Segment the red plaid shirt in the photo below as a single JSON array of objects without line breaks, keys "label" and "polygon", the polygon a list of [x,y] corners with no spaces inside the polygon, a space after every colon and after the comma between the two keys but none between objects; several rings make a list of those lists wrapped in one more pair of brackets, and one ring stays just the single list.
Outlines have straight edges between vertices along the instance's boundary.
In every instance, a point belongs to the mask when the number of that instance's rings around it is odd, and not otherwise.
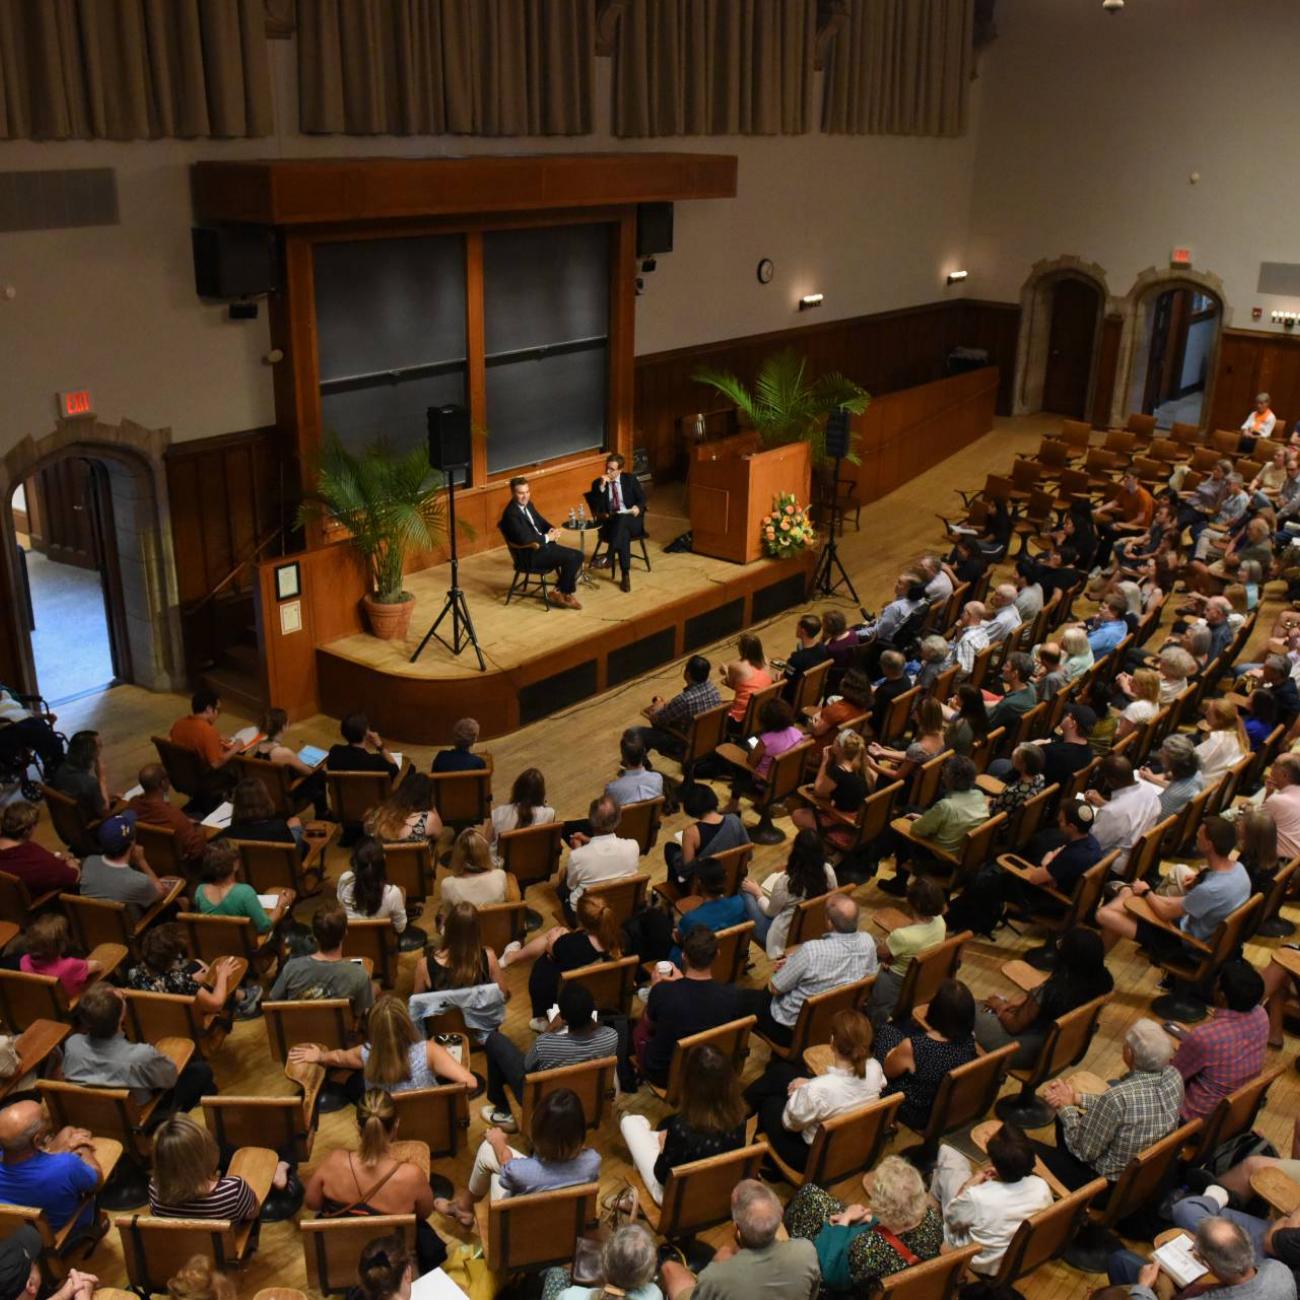
[{"label": "red plaid shirt", "polygon": [[1221,1099],[1259,1075],[1263,1066],[1269,1030],[1268,1014],[1262,1006],[1245,1013],[1219,1009],[1209,1021],[1195,1029],[1182,1040],[1171,1063],[1183,1077],[1186,1090],[1180,1114],[1184,1122],[1209,1115]]}]

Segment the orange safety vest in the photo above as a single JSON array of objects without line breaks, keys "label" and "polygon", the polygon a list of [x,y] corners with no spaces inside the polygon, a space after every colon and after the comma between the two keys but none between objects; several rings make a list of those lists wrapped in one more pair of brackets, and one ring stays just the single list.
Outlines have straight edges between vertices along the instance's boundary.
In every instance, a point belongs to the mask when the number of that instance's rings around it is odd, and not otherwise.
[{"label": "orange safety vest", "polygon": [[1272,416],[1271,408],[1266,408],[1265,412],[1260,412],[1256,411],[1251,418],[1251,432],[1259,432],[1262,428],[1264,423],[1268,417]]}]

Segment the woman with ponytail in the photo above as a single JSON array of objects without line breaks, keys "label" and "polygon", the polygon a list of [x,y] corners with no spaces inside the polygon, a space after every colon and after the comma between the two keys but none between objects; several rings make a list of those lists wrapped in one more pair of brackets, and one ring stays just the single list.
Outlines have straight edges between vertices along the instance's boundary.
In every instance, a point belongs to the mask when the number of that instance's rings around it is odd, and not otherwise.
[{"label": "woman with ponytail", "polygon": [[361,1300],[410,1300],[414,1275],[414,1266],[403,1240],[398,1234],[373,1239],[363,1247],[358,1264],[358,1279]]},{"label": "woman with ponytail", "polygon": [[421,1275],[440,1265],[446,1259],[446,1249],[427,1221],[435,1206],[426,1174],[417,1165],[399,1159],[390,1150],[400,1124],[390,1093],[374,1088],[365,1093],[355,1109],[361,1144],[359,1151],[337,1149],[329,1153],[315,1170],[307,1186],[304,1204],[324,1218],[358,1217],[414,1214],[416,1218],[416,1240],[419,1271]]},{"label": "woman with ponytail", "polygon": [[430,946],[416,965],[414,988],[416,994],[432,991],[467,988],[495,982],[508,999],[509,995],[495,952],[483,945],[477,909],[470,902],[460,902],[451,907],[444,918],[440,947]]},{"label": "woman with ponytail", "polygon": [[542,1032],[547,1027],[546,1010],[556,1002],[562,973],[603,960],[617,960],[623,956],[623,935],[615,914],[599,897],[583,893],[574,909],[579,926],[571,931],[559,926],[536,936],[525,945],[509,944],[503,953],[500,965],[504,967],[535,959],[528,981],[533,1019],[531,1025],[535,1032]]}]

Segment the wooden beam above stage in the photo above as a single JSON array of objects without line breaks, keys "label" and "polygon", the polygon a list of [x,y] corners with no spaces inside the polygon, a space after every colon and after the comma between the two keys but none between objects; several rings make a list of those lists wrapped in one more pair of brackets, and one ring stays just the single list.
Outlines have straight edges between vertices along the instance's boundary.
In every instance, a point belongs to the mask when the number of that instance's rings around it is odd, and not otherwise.
[{"label": "wooden beam above stage", "polygon": [[321,158],[195,163],[192,170],[195,213],[200,221],[227,221],[286,226],[480,213],[572,209],[650,202],[734,197],[737,191],[737,157],[677,151],[420,158]]}]

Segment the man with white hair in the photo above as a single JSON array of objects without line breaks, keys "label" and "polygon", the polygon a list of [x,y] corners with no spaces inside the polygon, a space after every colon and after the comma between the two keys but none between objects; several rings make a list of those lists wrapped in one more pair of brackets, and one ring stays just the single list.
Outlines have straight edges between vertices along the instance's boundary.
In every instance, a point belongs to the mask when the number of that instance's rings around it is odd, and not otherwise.
[{"label": "man with white hair", "polygon": [[768,1186],[752,1178],[739,1181],[731,1194],[731,1212],[736,1240],[719,1248],[708,1266],[695,1278],[685,1266],[670,1258],[661,1265],[661,1277],[668,1300],[683,1300],[694,1295],[699,1300],[750,1300],[765,1296],[777,1300],[814,1300],[820,1288],[821,1275],[816,1250],[811,1241],[799,1238],[777,1241],[783,1214],[781,1202]]},{"label": "man with white hair", "polygon": [[919,564],[921,575],[925,582],[926,599],[932,604],[948,600],[955,588],[952,570],[934,554],[926,554],[921,557]]},{"label": "man with white hair", "polygon": [[1269,393],[1262,392],[1257,395],[1254,408],[1246,418],[1241,427],[1242,437],[1239,442],[1238,451],[1242,453],[1249,453],[1254,449],[1256,440],[1270,437],[1276,426],[1277,418],[1271,409],[1271,398]]},{"label": "man with white hair", "polygon": [[1172,1065],[1175,1044],[1156,1021],[1144,1018],[1134,1022],[1124,1037],[1123,1056],[1126,1072],[1100,1096],[1080,1094],[1065,1078],[1051,1081],[1043,1091],[1044,1100],[1056,1110],[1056,1146],[1034,1141],[1037,1153],[1055,1177],[1073,1190],[1101,1176],[1113,1183],[1134,1156],[1175,1130],[1184,1096],[1183,1078]]},{"label": "man with white hair", "polygon": [[1015,634],[1021,625],[1021,615],[1016,606],[1017,589],[1013,583],[1002,583],[995,588],[990,599],[990,608],[994,613],[984,625],[990,644],[1000,644]]},{"label": "man with white hair", "polygon": [[986,608],[982,602],[970,601],[963,607],[959,622],[960,629],[952,645],[945,667],[949,667],[955,663],[958,667],[957,678],[959,682],[971,675],[977,654],[989,646],[990,642],[986,622]]},{"label": "man with white hair", "polygon": [[1227,489],[1216,513],[1207,526],[1199,535],[1193,555],[1194,560],[1204,561],[1221,556],[1227,545],[1230,537],[1244,518],[1250,506],[1250,497],[1244,486],[1244,479],[1240,473],[1234,471],[1227,476]]}]

